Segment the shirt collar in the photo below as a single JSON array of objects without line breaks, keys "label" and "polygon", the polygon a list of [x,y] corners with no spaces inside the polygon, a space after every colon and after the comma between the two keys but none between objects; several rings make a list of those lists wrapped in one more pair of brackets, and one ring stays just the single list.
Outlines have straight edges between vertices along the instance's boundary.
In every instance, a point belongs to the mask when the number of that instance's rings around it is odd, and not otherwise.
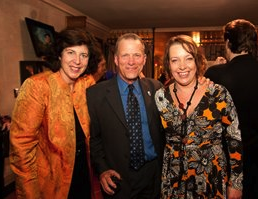
[{"label": "shirt collar", "polygon": [[[117,79],[120,90],[124,93],[128,93],[128,88],[127,90],[128,86],[128,83],[123,80],[120,76],[121,75],[117,75]],[[133,82],[133,84],[135,88],[136,93],[139,94],[141,91],[138,79],[137,80]]]}]

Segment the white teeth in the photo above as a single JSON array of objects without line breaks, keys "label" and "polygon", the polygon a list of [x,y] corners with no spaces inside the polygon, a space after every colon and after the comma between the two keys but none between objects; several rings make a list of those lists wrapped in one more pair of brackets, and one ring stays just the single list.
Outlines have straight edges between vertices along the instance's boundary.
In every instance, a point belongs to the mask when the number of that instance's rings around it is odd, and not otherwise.
[{"label": "white teeth", "polygon": [[182,72],[177,74],[181,75],[179,76],[184,76],[188,75],[188,72]]},{"label": "white teeth", "polygon": [[73,71],[74,70],[75,71],[79,71],[81,69],[76,67],[71,67]]}]

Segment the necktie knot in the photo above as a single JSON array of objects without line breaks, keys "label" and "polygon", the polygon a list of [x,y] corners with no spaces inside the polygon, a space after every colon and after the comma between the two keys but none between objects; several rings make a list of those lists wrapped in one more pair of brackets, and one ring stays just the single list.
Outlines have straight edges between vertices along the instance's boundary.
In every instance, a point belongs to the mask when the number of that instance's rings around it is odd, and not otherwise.
[{"label": "necktie knot", "polygon": [[133,84],[129,84],[128,86],[129,92],[133,92],[134,86]]}]

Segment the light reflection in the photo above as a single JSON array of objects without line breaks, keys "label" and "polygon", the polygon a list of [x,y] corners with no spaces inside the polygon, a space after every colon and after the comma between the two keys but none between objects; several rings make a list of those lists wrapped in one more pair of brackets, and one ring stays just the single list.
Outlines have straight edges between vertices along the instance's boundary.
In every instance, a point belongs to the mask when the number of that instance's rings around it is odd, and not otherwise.
[{"label": "light reflection", "polygon": [[192,32],[192,37],[194,41],[197,45],[199,48],[200,44],[200,32]]}]

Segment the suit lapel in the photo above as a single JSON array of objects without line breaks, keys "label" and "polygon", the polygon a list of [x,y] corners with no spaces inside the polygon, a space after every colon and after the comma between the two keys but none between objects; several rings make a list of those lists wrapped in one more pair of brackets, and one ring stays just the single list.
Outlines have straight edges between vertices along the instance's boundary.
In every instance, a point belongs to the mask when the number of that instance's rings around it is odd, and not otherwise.
[{"label": "suit lapel", "polygon": [[116,77],[115,79],[114,77],[110,82],[110,85],[107,87],[106,92],[106,97],[107,101],[110,105],[115,113],[119,119],[124,125],[126,127],[127,127],[123,106],[119,90]]},{"label": "suit lapel", "polygon": [[152,113],[153,107],[152,100],[154,97],[153,89],[150,89],[150,88],[146,81],[143,80],[145,79],[140,79],[140,84],[142,91],[143,96],[145,103],[147,116],[148,118],[148,122],[150,123],[152,119]]}]

